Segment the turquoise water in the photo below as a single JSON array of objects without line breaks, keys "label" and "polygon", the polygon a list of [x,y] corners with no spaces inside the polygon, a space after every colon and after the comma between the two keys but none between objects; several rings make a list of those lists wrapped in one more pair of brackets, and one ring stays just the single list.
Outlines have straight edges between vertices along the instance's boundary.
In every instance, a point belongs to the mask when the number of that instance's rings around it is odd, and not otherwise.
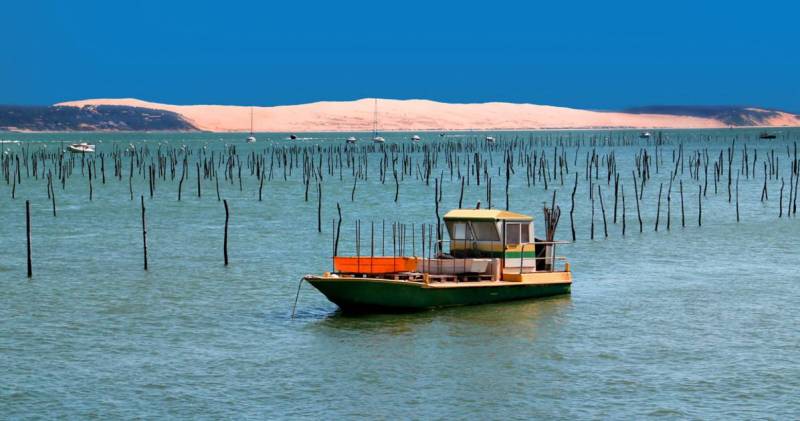
[{"label": "turquoise water", "polygon": [[[775,141],[759,141],[754,130],[664,132],[659,173],[653,167],[640,204],[644,228],[639,234],[631,175],[640,148],[655,154],[655,138],[645,142],[630,132],[494,133],[499,140],[492,152],[484,146],[483,135],[423,136],[423,145],[451,145],[464,171],[476,147],[490,164],[494,206],[505,207],[503,150],[545,151],[552,172],[554,147],[561,141],[570,167],[564,181],[527,187],[524,165],[517,155],[510,187],[511,209],[540,217],[555,188],[562,215],[556,237],[571,240],[569,210],[575,170],[580,173],[575,207],[576,242],[559,250],[571,260],[575,281],[571,296],[398,315],[345,316],[308,284],[302,287],[295,319],[290,316],[300,276],[330,270],[331,226],[339,202],[343,208],[342,252],[354,253],[354,220],[363,220],[362,243],[368,244],[369,222],[434,223],[434,179],[443,176],[442,212],[458,205],[461,180],[451,176],[442,152],[428,184],[418,179],[417,165],[423,166],[422,145],[407,151],[413,170],[402,180],[397,204],[390,162],[385,185],[378,178],[382,149],[363,141],[356,147],[369,161],[367,180],[358,180],[353,202],[351,169],[323,174],[322,233],[318,233],[315,181],[305,202],[301,152],[341,144],[348,135],[312,134],[290,144],[284,135],[261,134],[253,146],[236,134],[0,134],[3,152],[51,150],[81,139],[96,143],[98,155],[134,145],[138,150],[193,151],[181,202],[177,201],[177,178],[157,181],[153,199],[142,176],[133,177],[134,200],[129,199],[128,158],[123,158],[123,180],[112,179],[111,161],[106,161],[106,183],[93,179],[92,202],[79,157],[65,187],[54,185],[58,216],[53,218],[45,181],[25,172],[12,200],[10,185],[0,178],[0,363],[0,411],[4,418],[162,418],[359,418],[646,418],[795,418],[800,411],[800,329],[797,219],[786,215],[793,145],[800,130],[783,130]],[[740,176],[740,223],[727,194],[727,165],[716,195],[711,180],[703,204],[702,227],[698,227],[698,181],[689,178],[688,161],[692,151],[708,151],[711,165],[735,138],[734,183],[744,147],[758,150],[756,179]],[[586,154],[594,148],[601,157],[613,151],[626,193],[626,236],[612,220],[613,184],[607,185],[602,160],[598,177],[607,213],[609,237],[604,237],[599,202],[595,210],[595,240],[590,240],[591,207],[585,173]],[[220,195],[230,203],[229,266],[223,266],[222,242],[225,213],[211,180],[202,181],[202,198],[197,198],[194,161],[203,147],[218,154],[235,144],[243,167],[242,188],[220,176]],[[281,146],[300,151],[299,166],[285,179],[276,163],[272,180],[264,182],[263,201],[258,201],[258,179],[248,171],[246,156],[252,152],[266,156]],[[673,167],[672,154],[682,143],[686,162],[673,184],[670,231],[666,229],[666,190]],[[24,200],[32,201],[33,279],[26,279]],[[768,181],[769,201],[760,202],[764,160],[771,149],[778,158],[778,179]],[[142,270],[140,194],[147,205],[149,271]],[[486,201],[485,179],[477,187],[473,176],[464,193],[464,206]],[[411,146],[406,133],[389,133],[386,146]],[[677,180],[684,182],[686,227],[681,227]],[[659,183],[664,182],[659,231],[654,231]],[[779,218],[780,176],[785,179],[783,216]],[[602,146],[606,136],[616,145]]]}]

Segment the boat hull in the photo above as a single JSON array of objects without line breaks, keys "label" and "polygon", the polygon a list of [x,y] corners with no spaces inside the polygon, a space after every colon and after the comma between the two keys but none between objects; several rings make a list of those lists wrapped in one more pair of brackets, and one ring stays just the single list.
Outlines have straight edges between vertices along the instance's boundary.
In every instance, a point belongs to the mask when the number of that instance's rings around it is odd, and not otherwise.
[{"label": "boat hull", "polygon": [[478,282],[473,286],[466,283],[456,286],[436,286],[417,282],[399,281],[365,278],[333,278],[308,276],[304,279],[344,311],[353,312],[398,312],[417,311],[432,308],[483,304],[569,294],[571,290],[571,276],[561,282],[536,283]]}]

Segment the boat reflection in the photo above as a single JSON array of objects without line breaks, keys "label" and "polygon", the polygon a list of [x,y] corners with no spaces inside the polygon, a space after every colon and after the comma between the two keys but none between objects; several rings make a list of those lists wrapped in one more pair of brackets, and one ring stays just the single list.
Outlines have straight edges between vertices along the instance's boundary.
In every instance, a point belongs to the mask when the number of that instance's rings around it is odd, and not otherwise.
[{"label": "boat reflection", "polygon": [[333,331],[353,331],[395,335],[414,335],[430,330],[432,325],[436,325],[437,329],[446,328],[448,336],[469,336],[474,334],[476,327],[483,331],[491,330],[492,334],[503,336],[535,337],[539,326],[557,324],[567,316],[572,306],[571,294],[566,294],[546,298],[469,306],[464,306],[397,314],[353,314],[335,310],[312,325],[324,332]]}]

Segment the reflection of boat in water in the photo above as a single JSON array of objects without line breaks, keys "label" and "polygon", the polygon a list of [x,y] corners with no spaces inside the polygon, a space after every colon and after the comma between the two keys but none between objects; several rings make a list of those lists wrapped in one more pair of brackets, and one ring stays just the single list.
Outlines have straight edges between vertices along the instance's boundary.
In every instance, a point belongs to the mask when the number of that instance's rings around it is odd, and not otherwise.
[{"label": "reflection of boat in water", "polygon": [[770,133],[765,131],[760,133],[759,136],[760,139],[775,139],[777,138],[777,134],[773,133]]},{"label": "reflection of boat in water", "polygon": [[90,144],[83,142],[81,143],[71,144],[67,146],[67,151],[74,153],[95,153],[95,145]]},{"label": "reflection of boat in water", "polygon": [[357,138],[353,136],[351,136],[346,139],[346,143],[351,144],[355,144],[357,142]]},{"label": "reflection of boat in water", "polygon": [[652,136],[650,132],[643,132],[641,133],[640,133],[639,137],[643,139],[648,139]]},{"label": "reflection of boat in water", "polygon": [[[444,221],[451,240],[437,242],[434,251],[440,251],[431,257],[405,256],[338,256],[334,257],[334,272],[321,275],[308,275],[303,278],[345,311],[396,312],[441,307],[490,303],[566,294],[571,292],[572,277],[569,264],[564,257],[555,257],[556,240],[542,241],[535,239],[531,217],[513,212],[491,209],[456,209],[445,215]],[[558,219],[545,230],[549,233],[553,232]],[[448,254],[443,253],[445,243],[449,244]]]}]

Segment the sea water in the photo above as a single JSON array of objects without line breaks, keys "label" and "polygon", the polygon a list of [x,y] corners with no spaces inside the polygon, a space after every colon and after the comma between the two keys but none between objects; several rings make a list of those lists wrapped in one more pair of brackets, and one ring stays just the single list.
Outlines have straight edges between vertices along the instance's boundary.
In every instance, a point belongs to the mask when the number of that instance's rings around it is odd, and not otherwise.
[{"label": "sea water", "polygon": [[[58,216],[53,217],[45,179],[23,175],[12,200],[10,184],[0,183],[0,414],[5,418],[335,418],[348,417],[433,419],[448,418],[795,418],[800,411],[800,293],[798,219],[786,215],[793,144],[800,132],[785,129],[775,141],[761,141],[754,130],[663,131],[659,170],[647,184],[640,205],[644,229],[640,234],[631,172],[643,147],[654,155],[656,139],[639,140],[636,133],[606,132],[492,133],[499,140],[492,156],[484,149],[481,159],[491,160],[493,207],[505,207],[503,150],[512,142],[540,142],[551,167],[558,140],[582,139],[582,147],[563,142],[570,170],[563,178],[529,187],[518,156],[510,187],[510,209],[535,216],[537,233],[543,233],[542,208],[555,190],[562,213],[556,239],[571,240],[569,211],[576,170],[580,174],[574,214],[577,242],[557,249],[570,260],[574,276],[572,294],[546,299],[389,315],[347,316],[307,284],[301,287],[295,318],[290,315],[301,276],[330,270],[332,226],[338,202],[342,208],[341,253],[354,253],[354,221],[362,220],[362,252],[369,247],[370,223],[386,226],[386,242],[391,245],[391,224],[435,224],[434,179],[443,178],[442,213],[459,205],[460,178],[451,175],[442,152],[429,184],[419,178],[422,152],[412,152],[412,172],[403,176],[397,203],[391,164],[384,184],[378,173],[383,148],[370,145],[368,180],[358,180],[352,201],[353,176],[349,168],[329,174],[323,169],[322,233],[317,232],[317,182],[312,182],[306,202],[301,163],[285,181],[277,164],[258,201],[258,181],[245,166],[246,155],[278,147],[322,148],[341,143],[352,134],[310,134],[290,143],[287,135],[257,133],[258,143],[246,144],[244,134],[188,133],[2,134],[2,152],[59,150],[71,142],[88,141],[106,155],[106,183],[93,179],[92,202],[86,176],[81,176],[80,157],[65,188],[54,182]],[[223,266],[224,207],[211,180],[202,182],[202,197],[197,197],[194,163],[177,202],[177,180],[157,181],[153,199],[142,175],[136,172],[129,193],[127,157],[121,180],[114,179],[110,152],[130,148],[181,148],[222,153],[234,144],[244,167],[243,185],[220,178],[221,198],[229,201],[229,266]],[[600,205],[596,199],[594,240],[590,240],[591,212],[584,162],[593,148],[601,157],[614,151],[626,197],[626,236],[622,236],[621,202],[613,224],[613,181],[608,183],[602,164],[592,188],[601,187],[609,234],[605,238]],[[757,148],[756,180],[739,175],[740,222],[727,192],[727,167],[714,195],[713,162],[735,142],[734,184],[745,144],[751,159]],[[709,188],[703,200],[702,226],[698,226],[698,186],[705,183],[690,178],[688,168],[679,168],[670,193],[670,230],[666,230],[668,184],[675,168],[671,154],[682,145],[686,167],[692,152],[709,150]],[[443,142],[482,145],[484,134],[422,134],[422,145]],[[464,191],[463,206],[487,205],[485,178],[478,187],[473,173]],[[771,150],[778,157],[779,177],[768,181],[769,200],[762,202],[763,162]],[[33,278],[26,278],[25,199],[31,202]],[[149,268],[143,271],[140,198],[145,196]],[[385,147],[410,145],[410,133],[388,133]],[[632,138],[628,145],[603,146],[604,138]],[[681,223],[678,181],[683,180],[685,228]],[[655,231],[658,188],[663,182],[659,229]],[[785,179],[783,217],[779,218],[780,176]],[[474,154],[461,152],[462,173]]]}]

